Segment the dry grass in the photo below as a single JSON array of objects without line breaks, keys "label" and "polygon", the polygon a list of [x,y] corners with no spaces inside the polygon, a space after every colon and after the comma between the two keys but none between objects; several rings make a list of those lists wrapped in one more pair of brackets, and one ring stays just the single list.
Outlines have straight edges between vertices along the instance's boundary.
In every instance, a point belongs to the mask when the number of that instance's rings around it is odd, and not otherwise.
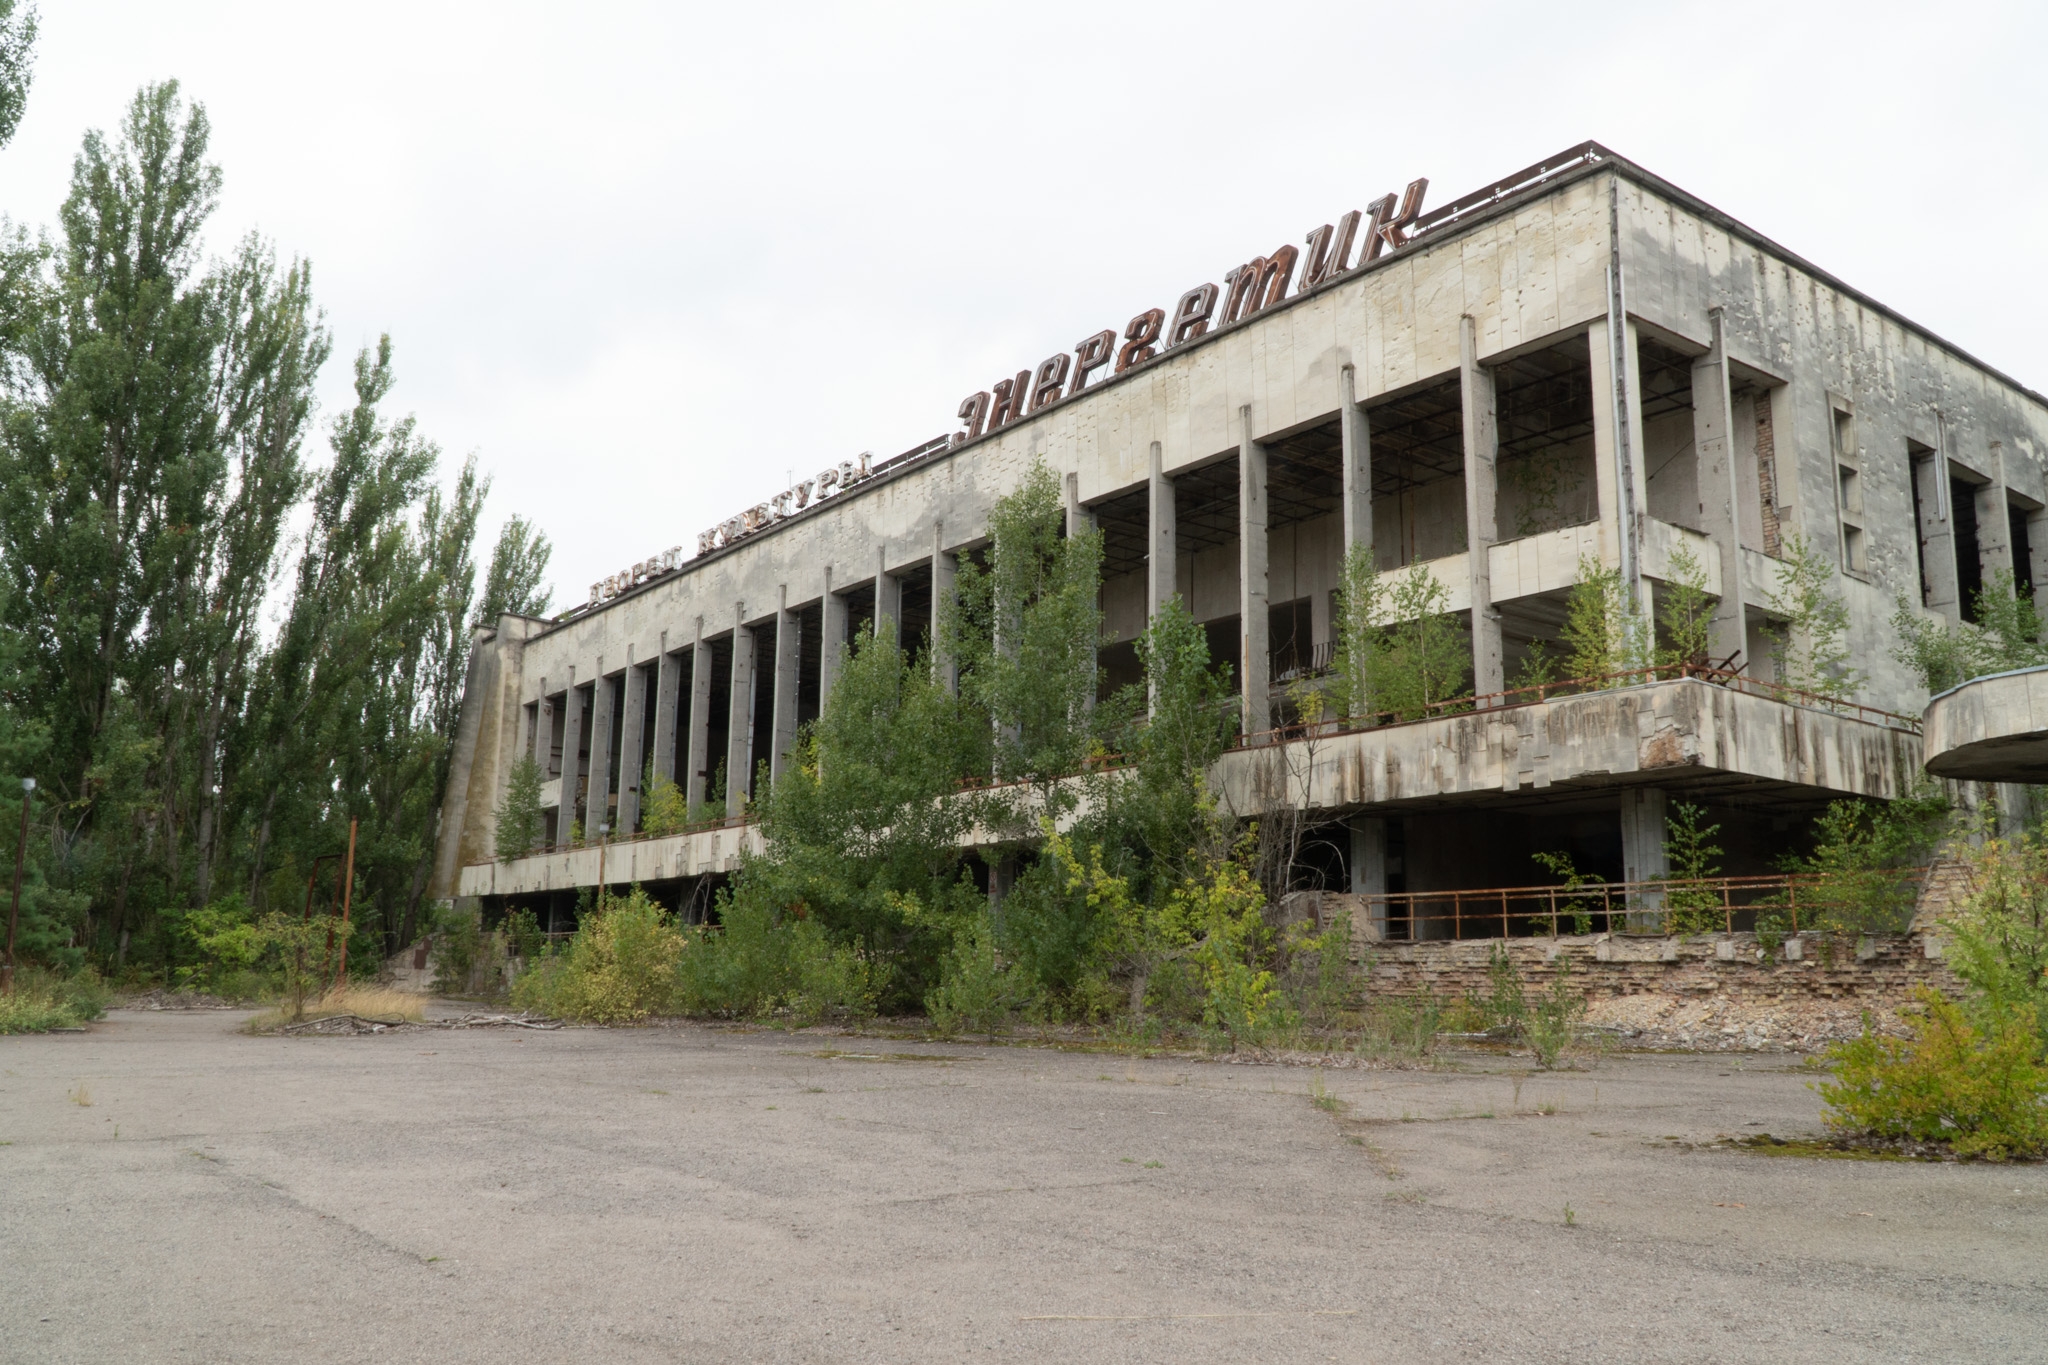
[{"label": "dry grass", "polygon": [[[308,1002],[302,1018],[310,1020],[347,1014],[382,1023],[423,1022],[425,997],[382,985],[349,983]],[[281,1005],[250,1020],[245,1027],[251,1032],[265,1032],[298,1020],[291,1019],[288,1005]]]}]

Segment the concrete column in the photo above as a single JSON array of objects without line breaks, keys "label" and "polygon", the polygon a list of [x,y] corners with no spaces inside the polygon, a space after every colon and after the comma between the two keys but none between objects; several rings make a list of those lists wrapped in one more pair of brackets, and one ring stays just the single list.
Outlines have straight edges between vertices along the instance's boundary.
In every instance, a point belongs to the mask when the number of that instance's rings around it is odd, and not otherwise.
[{"label": "concrete column", "polygon": [[934,522],[932,557],[932,672],[934,681],[949,693],[958,693],[958,662],[951,655],[947,632],[956,604],[957,558],[944,549],[945,542],[943,522]]},{"label": "concrete column", "polygon": [[800,632],[797,614],[787,608],[788,588],[783,584],[778,590],[779,602],[776,624],[776,642],[774,688],[774,747],[770,757],[771,781],[781,778],[797,738],[797,697],[799,682]]},{"label": "concrete column", "polygon": [[681,658],[668,652],[668,631],[662,631],[660,639],[654,704],[656,708],[653,766],[654,779],[674,782],[675,776],[676,728],[681,671]]},{"label": "concrete column", "polygon": [[[1666,832],[1666,794],[1662,789],[1647,787],[1626,787],[1621,790],[1621,826],[1625,880],[1632,882],[1653,881],[1669,876],[1669,863],[1665,848]],[[1664,902],[1661,892],[1634,897],[1633,908],[1659,910]]]},{"label": "concrete column", "polygon": [[1470,613],[1475,693],[1484,696],[1505,690],[1500,616],[1492,601],[1490,585],[1490,550],[1497,537],[1497,463],[1498,441],[1493,373],[1477,362],[1475,322],[1469,314],[1460,321],[1461,375]]},{"label": "concrete column", "polygon": [[1267,499],[1267,456],[1264,448],[1252,439],[1252,415],[1249,405],[1239,408],[1240,434],[1239,475],[1240,586],[1243,719],[1244,733],[1259,733],[1271,728],[1270,698],[1268,514]]},{"label": "concrete column", "polygon": [[[1352,893],[1366,897],[1383,897],[1387,892],[1386,821],[1380,817],[1355,816],[1349,821],[1350,841],[1350,876]],[[1368,901],[1365,923],[1353,927],[1372,941],[1385,940],[1389,906],[1385,900]]]},{"label": "concrete column", "polygon": [[[1589,335],[1592,370],[1597,489],[1600,501],[1602,563],[1620,569],[1641,610],[1648,610],[1641,574],[1642,528],[1647,519],[1647,479],[1641,462],[1642,440],[1639,406],[1630,396],[1640,392],[1636,326],[1632,322],[1620,327],[1604,320],[1591,328]],[[1617,331],[1625,351],[1626,363],[1618,382],[1614,362]],[[1780,459],[1781,483],[1787,462]]]},{"label": "concrete column", "polygon": [[887,571],[887,547],[878,545],[876,552],[874,630],[877,638],[886,638],[901,645],[901,582]]},{"label": "concrete column", "polygon": [[1085,531],[1095,529],[1095,519],[1093,513],[1080,502],[1078,486],[1078,473],[1070,472],[1064,478],[1065,508],[1065,533],[1070,538],[1078,536]]},{"label": "concrete column", "polygon": [[1177,512],[1174,481],[1163,472],[1163,452],[1161,442],[1150,443],[1149,506],[1149,537],[1147,555],[1147,622],[1157,614],[1159,608],[1177,593]]},{"label": "concrete column", "polygon": [[[1992,480],[1980,489],[1978,502],[1980,559],[1987,588],[1994,573],[2015,571],[2010,523],[2010,499],[2007,486],[2002,442],[1990,442],[1988,463]],[[1870,482],[1865,472],[1866,498]]]},{"label": "concrete column", "polygon": [[1342,502],[1343,555],[1347,560],[1354,547],[1363,547],[1369,557],[1373,550],[1373,530],[1371,500],[1371,460],[1369,421],[1367,413],[1357,405],[1354,368],[1346,364],[1341,371],[1340,431],[1343,463]]},{"label": "concrete column", "polygon": [[634,665],[632,649],[628,648],[628,668],[625,673],[621,725],[619,801],[614,833],[623,836],[637,832],[641,797],[641,783],[645,758],[642,751],[645,731],[645,708],[648,689],[647,669]]},{"label": "concrete column", "polygon": [[726,808],[729,817],[744,813],[751,780],[755,653],[754,632],[744,624],[745,604],[736,602],[732,640],[731,686],[729,700]]},{"label": "concrete column", "polygon": [[828,566],[825,571],[825,591],[822,598],[822,630],[820,672],[820,701],[821,711],[831,693],[839,671],[843,652],[848,644],[847,606],[844,597],[832,590],[832,569]]},{"label": "concrete column", "polygon": [[540,692],[535,714],[535,726],[531,741],[530,753],[540,769],[543,782],[549,779],[548,769],[551,761],[553,707],[547,688],[547,680],[544,676],[539,682]]},{"label": "concrete column", "polygon": [[604,659],[599,655],[593,690],[589,792],[586,799],[586,838],[597,839],[598,823],[612,824],[609,798],[612,775],[610,764],[611,741],[615,719],[611,679],[604,674]]},{"label": "concrete column", "polygon": [[1741,591],[1738,482],[1733,439],[1733,404],[1726,352],[1723,309],[1709,309],[1710,351],[1693,363],[1692,374],[1697,482],[1703,529],[1719,548],[1721,561],[1720,582],[1707,585],[1718,597],[1711,624],[1709,651],[1715,662],[1733,657],[1745,649],[1745,614]]},{"label": "concrete column", "polygon": [[705,802],[708,779],[715,762],[709,748],[710,699],[713,667],[713,649],[704,636],[704,619],[700,616],[696,619],[692,657],[690,702],[688,716],[688,741],[685,791],[688,811],[696,812]]},{"label": "concrete column", "polygon": [[572,667],[564,698],[565,712],[557,830],[557,847],[563,849],[571,847],[571,828],[577,818],[576,809],[580,777],[580,754],[583,720],[581,697]]}]

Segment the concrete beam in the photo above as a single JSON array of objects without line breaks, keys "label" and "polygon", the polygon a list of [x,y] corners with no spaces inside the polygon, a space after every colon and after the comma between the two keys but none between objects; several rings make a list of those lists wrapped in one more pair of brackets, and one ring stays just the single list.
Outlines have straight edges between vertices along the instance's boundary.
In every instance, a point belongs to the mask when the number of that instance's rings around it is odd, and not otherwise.
[{"label": "concrete beam", "polygon": [[1268,509],[1266,449],[1252,439],[1252,410],[1248,405],[1239,408],[1239,544],[1240,552],[1241,688],[1244,731],[1250,735],[1271,729]]},{"label": "concrete beam", "polygon": [[641,783],[645,761],[642,751],[645,734],[645,708],[648,691],[648,669],[634,664],[630,648],[622,698],[619,795],[615,832],[624,837],[637,831],[641,798]]},{"label": "concrete beam", "polygon": [[1707,585],[1716,595],[1708,650],[1715,660],[1731,658],[1745,650],[1746,622],[1740,572],[1737,471],[1732,437],[1733,411],[1723,309],[1709,309],[1710,351],[1693,362],[1692,373],[1696,470],[1702,530],[1722,548],[1720,581]]},{"label": "concrete beam", "polygon": [[788,590],[785,584],[780,588],[776,627],[774,690],[774,733],[771,760],[771,781],[779,779],[783,774],[797,738],[797,711],[800,653],[800,632],[797,615],[787,607]]},{"label": "concrete beam", "polygon": [[729,817],[743,814],[750,790],[752,759],[755,647],[754,632],[744,624],[745,608],[743,603],[735,603],[728,724],[726,807]]},{"label": "concrete beam", "polygon": [[572,826],[576,821],[580,779],[580,756],[583,722],[582,698],[572,665],[564,699],[565,713],[557,824],[557,848],[566,849],[572,846]]},{"label": "concrete beam", "polygon": [[1497,467],[1498,439],[1494,374],[1478,363],[1475,322],[1469,314],[1460,318],[1461,386],[1470,618],[1475,693],[1484,696],[1505,690],[1501,619],[1493,601],[1490,583],[1491,548],[1497,539]]}]

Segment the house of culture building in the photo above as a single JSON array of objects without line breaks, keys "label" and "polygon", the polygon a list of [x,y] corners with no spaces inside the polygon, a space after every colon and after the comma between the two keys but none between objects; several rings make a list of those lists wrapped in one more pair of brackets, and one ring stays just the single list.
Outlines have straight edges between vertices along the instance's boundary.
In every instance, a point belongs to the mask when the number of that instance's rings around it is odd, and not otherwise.
[{"label": "house of culture building", "polygon": [[[1569,849],[1581,868],[1618,881],[1660,876],[1669,803],[1691,801],[1722,826],[1726,872],[1769,871],[1830,799],[1898,796],[1921,771],[1920,683],[1893,658],[1895,605],[1954,620],[1993,573],[2047,584],[2048,401],[1636,165],[1591,142],[1436,209],[1422,181],[967,397],[948,433],[892,459],[848,459],[737,516],[696,518],[682,544],[593,585],[587,602],[551,621],[508,616],[476,633],[431,892],[564,909],[601,875],[684,904],[729,873],[754,836],[744,809],[756,772],[780,773],[803,723],[818,714],[851,631],[883,629],[920,639],[964,557],[984,546],[989,508],[1041,460],[1065,482],[1069,523],[1103,531],[1104,690],[1138,680],[1133,640],[1158,604],[1179,595],[1237,680],[1249,746],[1224,755],[1213,780],[1226,803],[1248,810],[1259,764],[1281,754],[1306,774],[1290,791],[1334,831],[1331,883],[1367,894],[1530,884],[1534,850]],[[1689,550],[1716,596],[1711,655],[1733,671],[1768,680],[1770,610],[1793,536],[1830,557],[1863,684],[1852,708],[1690,677],[1561,697],[1503,693],[1534,642],[1555,640],[1582,560],[1614,568],[1647,609],[1669,588],[1674,556]],[[1469,711],[1305,741],[1273,733],[1289,680],[1328,666],[1334,589],[1350,546],[1367,546],[1383,574],[1426,563],[1471,635],[1477,704]],[[541,763],[548,849],[525,858],[494,859],[494,813],[520,753]],[[727,818],[663,838],[634,838],[645,771],[675,780],[698,806],[724,777]],[[613,834],[572,847],[572,827]]]}]

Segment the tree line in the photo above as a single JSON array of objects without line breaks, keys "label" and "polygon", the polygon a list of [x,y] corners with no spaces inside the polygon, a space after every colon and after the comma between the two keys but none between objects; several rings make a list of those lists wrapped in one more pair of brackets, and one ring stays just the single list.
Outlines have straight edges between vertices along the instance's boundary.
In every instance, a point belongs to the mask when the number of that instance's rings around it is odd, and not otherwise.
[{"label": "tree line", "polygon": [[[412,939],[423,925],[423,903],[473,625],[547,608],[549,544],[530,523],[512,517],[493,551],[479,591],[475,540],[490,482],[473,455],[445,483],[441,449],[389,403],[397,381],[388,335],[353,357],[353,393],[346,409],[322,419],[314,386],[331,357],[332,336],[315,301],[312,264],[249,234],[220,253],[206,235],[223,190],[206,114],[173,80],[142,88],[112,134],[89,131],[76,156],[55,227],[35,232],[11,223],[0,241],[0,801],[22,790],[16,778],[36,779],[18,933],[20,958],[58,968],[175,973],[195,952],[188,919],[205,910],[214,925],[300,908],[319,859],[342,853],[356,824],[353,954],[372,964]],[[33,17],[9,27],[12,3],[0,3],[0,131],[9,132],[26,92]],[[319,861],[312,894],[322,907],[339,897],[340,860]]]}]

